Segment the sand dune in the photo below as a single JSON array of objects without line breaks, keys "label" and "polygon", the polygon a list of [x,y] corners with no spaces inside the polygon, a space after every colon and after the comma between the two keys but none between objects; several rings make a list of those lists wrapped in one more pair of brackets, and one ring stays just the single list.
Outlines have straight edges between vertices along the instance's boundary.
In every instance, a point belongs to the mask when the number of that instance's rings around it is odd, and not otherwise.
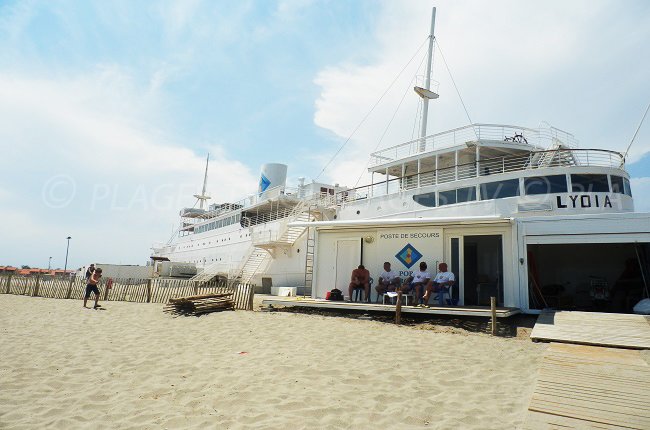
[{"label": "sand dune", "polygon": [[447,334],[376,322],[290,313],[226,312],[203,316],[174,318],[162,312],[162,305],[107,302],[105,311],[84,310],[79,301],[0,295],[0,428],[20,429],[131,428],[359,428],[516,429],[523,421],[544,346],[524,340],[495,338],[479,334]]}]

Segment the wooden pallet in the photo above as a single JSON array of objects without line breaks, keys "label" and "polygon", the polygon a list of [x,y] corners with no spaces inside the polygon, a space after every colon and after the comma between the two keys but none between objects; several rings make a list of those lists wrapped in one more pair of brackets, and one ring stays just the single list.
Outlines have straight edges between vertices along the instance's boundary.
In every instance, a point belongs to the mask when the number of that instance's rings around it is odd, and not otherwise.
[{"label": "wooden pallet", "polygon": [[616,347],[640,349],[650,349],[650,317],[641,315],[566,311],[559,311],[540,314],[530,336],[534,340],[562,342],[611,347]]},{"label": "wooden pallet", "polygon": [[524,428],[533,429],[650,429],[650,404],[647,397],[650,392],[650,368],[637,351],[578,345],[552,343],[543,359],[534,392],[531,399]]}]

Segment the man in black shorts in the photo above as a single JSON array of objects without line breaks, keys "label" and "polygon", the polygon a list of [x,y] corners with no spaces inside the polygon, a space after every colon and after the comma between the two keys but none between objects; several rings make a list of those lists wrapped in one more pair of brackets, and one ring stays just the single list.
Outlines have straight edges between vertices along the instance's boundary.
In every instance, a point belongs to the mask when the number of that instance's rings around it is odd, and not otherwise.
[{"label": "man in black shorts", "polygon": [[99,290],[97,286],[102,275],[102,268],[96,268],[90,277],[89,277],[84,298],[84,302],[83,306],[86,308],[87,301],[90,296],[91,292],[95,294],[95,303],[94,307],[95,309],[99,307],[98,303],[99,297]]}]

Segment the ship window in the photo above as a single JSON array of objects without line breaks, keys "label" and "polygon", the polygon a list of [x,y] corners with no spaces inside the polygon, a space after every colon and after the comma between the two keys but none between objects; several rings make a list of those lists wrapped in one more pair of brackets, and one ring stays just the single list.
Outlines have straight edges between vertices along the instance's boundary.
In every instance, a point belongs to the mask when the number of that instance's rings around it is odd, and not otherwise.
[{"label": "ship window", "polygon": [[512,179],[498,182],[485,183],[480,185],[481,193],[481,200],[497,199],[511,197],[519,195],[519,179]]},{"label": "ship window", "polygon": [[436,205],[435,196],[435,192],[429,192],[431,193],[426,193],[413,196],[413,200],[417,203],[424,206],[431,207],[435,207]]},{"label": "ship window", "polygon": [[574,192],[609,192],[609,187],[607,177],[607,175],[591,174],[571,174],[572,190]]},{"label": "ship window", "polygon": [[476,199],[476,187],[468,187],[464,188],[460,188],[456,190],[457,192],[457,201],[458,203],[471,201],[475,201]]},{"label": "ship window", "polygon": [[443,191],[439,192],[438,201],[439,205],[441,206],[451,204],[455,204],[456,202],[456,190],[451,190],[447,191]]},{"label": "ship window", "polygon": [[566,175],[552,175],[548,176],[543,176],[529,177],[524,179],[524,189],[526,195],[562,193],[567,192],[567,186]]},{"label": "ship window", "polygon": [[619,176],[615,176],[613,175],[609,177],[611,178],[612,192],[616,193],[620,193],[622,194],[625,192],[623,178]]},{"label": "ship window", "polygon": [[624,184],[624,188],[625,194],[631,197],[632,197],[631,189],[629,180],[627,178],[623,178]]}]

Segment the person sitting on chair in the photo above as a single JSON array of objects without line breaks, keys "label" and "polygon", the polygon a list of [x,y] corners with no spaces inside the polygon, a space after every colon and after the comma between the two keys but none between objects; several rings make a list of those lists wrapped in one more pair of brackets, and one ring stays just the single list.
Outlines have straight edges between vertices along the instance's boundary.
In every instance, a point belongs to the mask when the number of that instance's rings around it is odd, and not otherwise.
[{"label": "person sitting on chair", "polygon": [[379,296],[388,292],[394,292],[399,286],[401,281],[399,277],[395,271],[391,270],[391,265],[389,262],[385,262],[383,266],[384,270],[380,275],[378,280],[378,284],[375,288]]},{"label": "person sitting on chair", "polygon": [[351,281],[349,285],[349,294],[351,302],[353,298],[353,291],[358,288],[363,288],[365,295],[363,299],[365,301],[369,297],[370,291],[370,273],[363,265],[359,265],[358,268],[353,270],[351,277]]},{"label": "person sitting on chair", "polygon": [[[432,293],[437,293],[444,294],[442,293],[452,287],[455,283],[455,276],[453,272],[448,271],[447,264],[443,262],[439,264],[438,269],[439,270],[434,279],[428,283],[424,297],[424,305],[428,305],[429,299]],[[440,300],[442,306],[442,294]]]},{"label": "person sitting on chair", "polygon": [[430,275],[427,271],[427,264],[424,262],[420,262],[419,267],[419,271],[414,271],[411,276],[408,277],[402,286],[402,293],[408,293],[414,290],[416,305],[422,298],[422,294],[426,285],[430,282]]}]

